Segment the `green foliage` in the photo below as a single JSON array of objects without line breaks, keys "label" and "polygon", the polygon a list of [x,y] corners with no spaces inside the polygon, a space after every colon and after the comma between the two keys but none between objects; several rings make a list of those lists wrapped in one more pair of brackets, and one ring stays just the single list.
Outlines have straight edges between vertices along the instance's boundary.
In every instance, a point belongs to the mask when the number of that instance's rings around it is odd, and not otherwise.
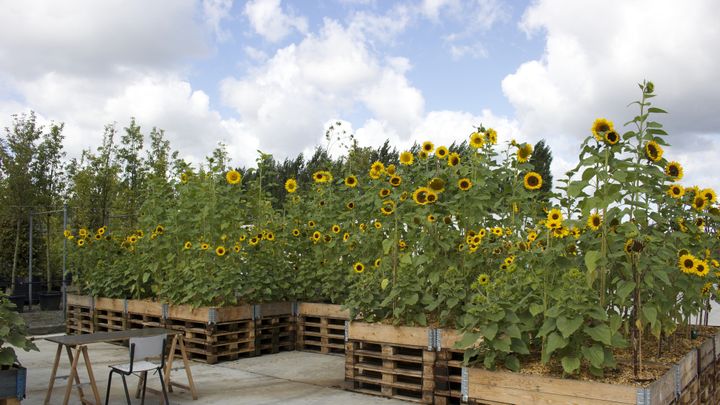
[{"label": "green foliage", "polygon": [[0,369],[5,369],[16,363],[17,359],[16,354],[13,347],[27,351],[34,350],[39,350],[34,343],[27,338],[27,330],[22,317],[16,310],[15,305],[0,291]]}]

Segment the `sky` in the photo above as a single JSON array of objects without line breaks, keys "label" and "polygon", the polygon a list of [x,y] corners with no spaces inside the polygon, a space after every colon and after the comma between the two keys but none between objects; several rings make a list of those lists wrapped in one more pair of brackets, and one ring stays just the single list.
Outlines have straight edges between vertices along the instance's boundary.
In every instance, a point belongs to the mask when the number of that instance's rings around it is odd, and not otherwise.
[{"label": "sky", "polygon": [[326,146],[325,130],[336,121],[356,136],[360,146],[376,146],[388,139],[399,150],[429,139],[437,145],[463,141],[480,124],[497,129],[501,143],[514,139],[534,143],[544,138],[553,152],[553,174],[557,179],[576,164],[579,147],[596,117],[609,118],[622,133],[632,128],[622,126],[637,113],[627,105],[641,96],[636,83],[652,79],[658,96],[652,101],[671,113],[659,118],[670,134],[664,157],[681,162],[686,170],[683,184],[720,189],[720,25],[720,2],[713,0],[539,0],[533,1],[469,0],[428,0],[406,1],[374,0],[196,0],[63,0],[0,0],[0,128],[10,126],[13,115],[34,110],[42,122],[64,122],[68,157],[78,156],[83,149],[99,147],[105,125],[114,123],[123,129],[134,116],[147,135],[152,127],[163,128],[174,149],[191,162],[200,162],[221,142],[226,144],[234,166],[252,166],[259,150],[281,159],[311,152],[318,145]]}]

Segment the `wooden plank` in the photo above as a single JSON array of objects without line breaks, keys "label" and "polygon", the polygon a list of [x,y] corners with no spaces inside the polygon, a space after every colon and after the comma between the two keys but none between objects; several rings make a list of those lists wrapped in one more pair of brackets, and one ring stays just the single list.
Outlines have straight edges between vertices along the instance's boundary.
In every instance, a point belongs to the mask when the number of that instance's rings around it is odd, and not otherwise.
[{"label": "wooden plank", "polygon": [[123,313],[125,309],[125,300],[123,299],[106,298],[100,297],[94,297],[94,305],[95,309],[108,310],[115,311]]},{"label": "wooden plank", "polygon": [[298,311],[299,315],[304,316],[330,317],[350,320],[350,312],[347,308],[343,310],[341,305],[330,304],[312,303],[300,302],[298,305]]},{"label": "wooden plank", "polygon": [[232,306],[226,307],[216,308],[216,322],[219,323],[237,321],[241,320],[252,319],[253,313],[253,305],[240,305],[238,306]]},{"label": "wooden plank", "polygon": [[636,404],[636,395],[637,391],[635,387],[547,377],[500,371],[489,371],[477,368],[469,368],[469,397],[478,400],[486,399],[496,401],[523,404],[553,404],[558,403],[569,404]]},{"label": "wooden plank", "polygon": [[71,294],[67,294],[67,305],[83,306],[88,308],[92,306],[92,296],[86,296]]},{"label": "wooden plank", "polygon": [[260,314],[263,318],[276,316],[283,315],[292,315],[292,302],[276,302],[274,303],[266,303],[260,304]]},{"label": "wooden plank", "polygon": [[162,303],[146,300],[128,300],[128,313],[147,315],[153,316],[162,317]]},{"label": "wooden plank", "polygon": [[428,332],[429,328],[400,326],[386,325],[385,324],[357,322],[350,322],[349,327],[349,339],[392,344],[407,346],[424,347],[428,347]]},{"label": "wooden plank", "polygon": [[456,342],[462,339],[463,335],[460,331],[451,329],[440,329],[440,349],[454,349],[459,350],[454,347]]},{"label": "wooden plank", "polygon": [[680,368],[681,385],[680,386],[683,391],[697,376],[697,355],[694,349],[692,351],[682,358],[678,364]]},{"label": "wooden plank", "polygon": [[714,359],[714,352],[713,339],[706,339],[703,343],[698,349],[700,354],[700,364],[701,370],[703,370],[713,363]]},{"label": "wooden plank", "polygon": [[650,404],[671,404],[675,399],[675,372],[672,367],[668,372],[651,384],[648,388],[650,392]]}]

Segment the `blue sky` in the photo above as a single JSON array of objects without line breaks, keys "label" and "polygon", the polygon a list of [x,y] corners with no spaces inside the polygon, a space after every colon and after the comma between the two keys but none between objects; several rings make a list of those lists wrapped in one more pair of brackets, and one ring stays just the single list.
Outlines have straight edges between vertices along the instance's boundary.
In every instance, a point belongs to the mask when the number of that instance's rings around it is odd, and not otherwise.
[{"label": "blue sky", "polygon": [[652,78],[659,95],[654,101],[672,113],[662,119],[671,134],[667,157],[685,164],[686,183],[720,188],[720,162],[716,156],[719,145],[720,65],[720,2],[709,0],[679,2],[672,0],[538,0],[530,1],[476,0],[295,0],[108,0],[26,1],[0,0],[0,127],[10,125],[12,114],[34,110],[42,120],[65,122],[66,152],[75,157],[84,149],[98,147],[105,124],[126,125],[133,116],[148,133],[151,127],[163,128],[175,149],[190,161],[199,162],[221,141],[226,143],[234,165],[252,165],[258,149],[282,158],[308,152],[323,142],[326,125],[339,120],[354,133],[362,146],[376,146],[388,138],[399,150],[429,139],[440,145],[465,140],[472,127],[481,123],[497,128],[502,143],[514,138],[532,143],[545,138],[554,154],[553,170],[557,179],[576,163],[578,148],[596,117],[607,117],[620,126],[634,115],[626,105],[639,96],[636,83]]}]

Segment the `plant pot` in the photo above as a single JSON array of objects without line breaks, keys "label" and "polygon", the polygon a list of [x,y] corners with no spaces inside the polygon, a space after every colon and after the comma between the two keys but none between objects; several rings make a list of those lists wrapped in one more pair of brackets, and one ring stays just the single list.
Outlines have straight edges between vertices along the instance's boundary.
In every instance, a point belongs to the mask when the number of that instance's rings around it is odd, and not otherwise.
[{"label": "plant pot", "polygon": [[49,292],[42,292],[38,294],[39,298],[40,306],[41,310],[50,311],[59,310],[62,297],[61,292],[57,291],[51,291]]},{"label": "plant pot", "polygon": [[7,370],[0,370],[0,399],[4,399],[15,398],[19,401],[25,398],[27,372],[26,368],[19,366],[14,366]]},{"label": "plant pot", "polygon": [[8,297],[11,302],[14,303],[18,312],[24,312],[24,308],[26,296],[24,295],[12,295]]}]

